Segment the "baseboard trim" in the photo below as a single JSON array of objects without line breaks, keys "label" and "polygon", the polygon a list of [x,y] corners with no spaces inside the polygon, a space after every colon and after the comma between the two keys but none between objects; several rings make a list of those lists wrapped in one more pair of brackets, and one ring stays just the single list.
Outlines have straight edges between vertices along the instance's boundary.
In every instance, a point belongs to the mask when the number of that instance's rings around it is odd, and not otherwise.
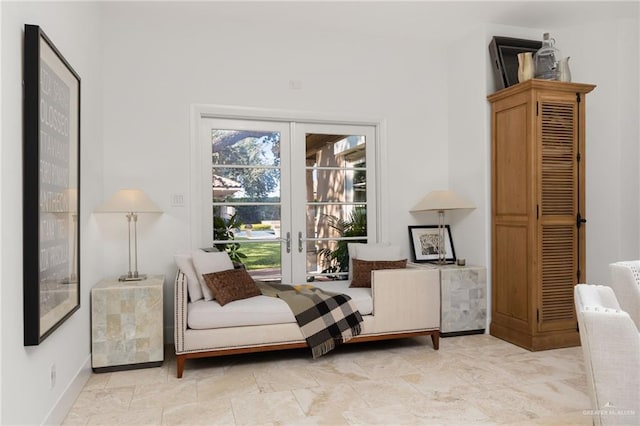
[{"label": "baseboard trim", "polygon": [[87,358],[58,400],[46,416],[43,422],[44,425],[61,425],[81,392],[84,386],[90,377],[91,373],[91,354],[89,354]]},{"label": "baseboard trim", "polygon": [[161,366],[164,360],[155,361],[142,363],[132,364],[117,365],[113,366],[97,367],[93,368],[93,373],[102,373],[120,371],[149,368],[152,367],[157,367]]},{"label": "baseboard trim", "polygon": [[440,333],[441,338],[442,337],[451,337],[462,336],[480,334],[485,334],[485,329],[479,329],[475,330],[471,330],[452,332]]}]

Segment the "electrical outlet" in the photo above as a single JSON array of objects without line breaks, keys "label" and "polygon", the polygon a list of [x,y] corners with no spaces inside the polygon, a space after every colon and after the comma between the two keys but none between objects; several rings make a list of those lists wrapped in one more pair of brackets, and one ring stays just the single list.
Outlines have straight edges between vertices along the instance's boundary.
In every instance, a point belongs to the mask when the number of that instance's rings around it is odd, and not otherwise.
[{"label": "electrical outlet", "polygon": [[49,369],[50,389],[52,389],[55,387],[56,381],[56,366],[55,364],[51,364]]}]

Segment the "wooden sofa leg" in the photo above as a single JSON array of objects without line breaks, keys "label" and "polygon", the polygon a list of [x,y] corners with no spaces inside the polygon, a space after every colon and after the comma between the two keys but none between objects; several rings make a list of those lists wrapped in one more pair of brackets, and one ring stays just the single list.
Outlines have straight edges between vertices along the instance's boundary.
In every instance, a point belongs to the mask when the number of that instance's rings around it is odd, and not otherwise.
[{"label": "wooden sofa leg", "polygon": [[176,355],[176,370],[177,378],[182,378],[184,369],[185,356],[183,355]]},{"label": "wooden sofa leg", "polygon": [[440,332],[438,331],[436,331],[431,334],[431,336],[434,349],[434,350],[438,350],[439,348],[439,338]]}]

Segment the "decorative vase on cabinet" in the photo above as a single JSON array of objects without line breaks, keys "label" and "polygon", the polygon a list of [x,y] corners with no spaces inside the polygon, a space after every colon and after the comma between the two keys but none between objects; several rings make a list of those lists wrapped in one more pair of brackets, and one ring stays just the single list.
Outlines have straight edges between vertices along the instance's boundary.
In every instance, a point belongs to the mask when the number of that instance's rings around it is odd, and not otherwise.
[{"label": "decorative vase on cabinet", "polygon": [[533,79],[487,96],[492,105],[492,316],[490,334],[530,350],[539,350],[580,345],[573,299],[573,287],[579,282],[585,282],[585,157],[585,95],[594,89],[595,85]]},{"label": "decorative vase on cabinet", "polygon": [[533,78],[534,70],[532,56],[532,52],[522,52],[517,55],[518,60],[519,64],[518,71],[518,81],[523,82],[532,78]]}]

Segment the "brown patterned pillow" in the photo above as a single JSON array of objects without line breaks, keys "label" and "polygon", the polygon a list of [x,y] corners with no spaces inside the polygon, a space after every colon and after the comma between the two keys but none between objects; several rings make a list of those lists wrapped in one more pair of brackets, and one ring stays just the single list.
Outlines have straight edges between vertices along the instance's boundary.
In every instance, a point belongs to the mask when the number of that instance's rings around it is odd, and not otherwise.
[{"label": "brown patterned pillow", "polygon": [[352,259],[353,265],[353,278],[350,287],[371,287],[371,270],[392,269],[399,269],[406,268],[407,259],[388,261],[371,261],[356,259]]},{"label": "brown patterned pillow", "polygon": [[231,269],[213,273],[204,274],[203,277],[207,285],[211,290],[218,303],[222,306],[235,300],[239,300],[261,295],[261,293],[254,280],[245,269]]}]

